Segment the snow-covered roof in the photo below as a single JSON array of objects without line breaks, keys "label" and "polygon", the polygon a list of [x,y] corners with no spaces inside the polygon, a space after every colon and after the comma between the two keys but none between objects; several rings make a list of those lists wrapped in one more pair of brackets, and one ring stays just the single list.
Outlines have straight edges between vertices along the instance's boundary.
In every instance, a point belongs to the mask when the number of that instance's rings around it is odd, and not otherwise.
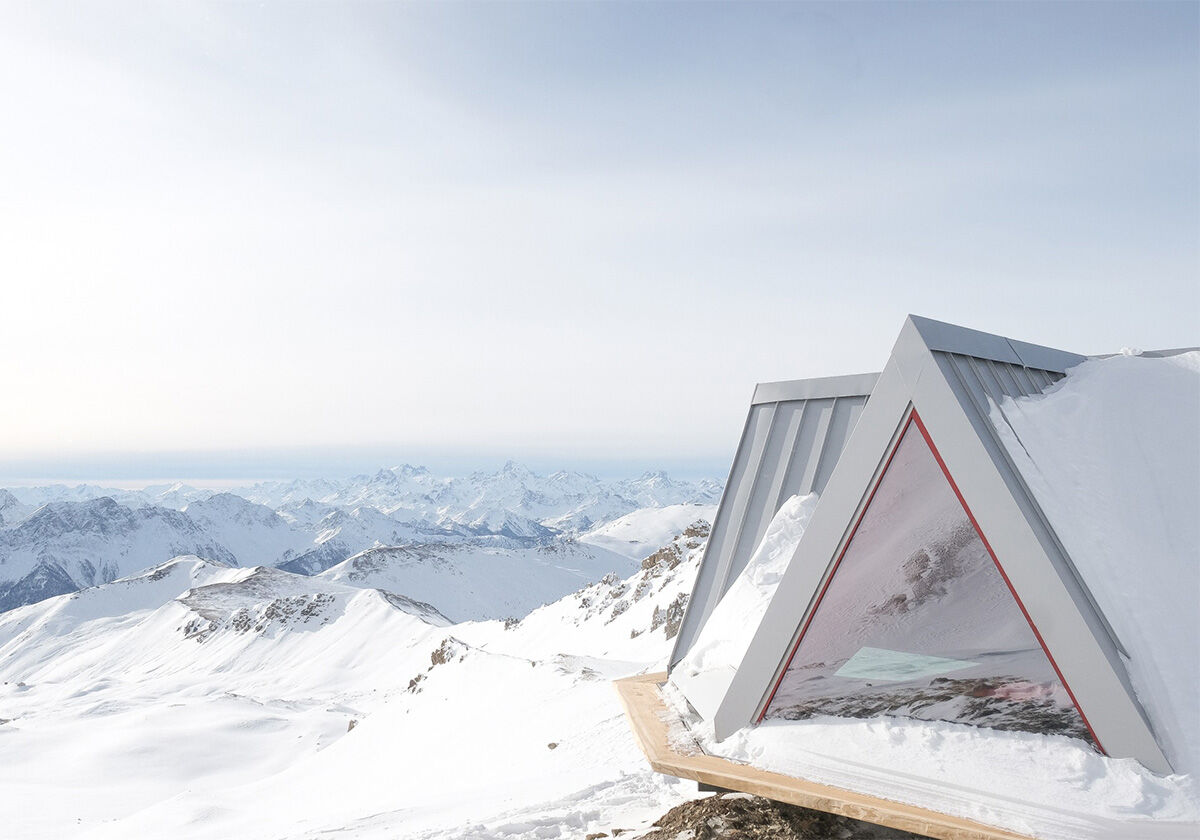
[{"label": "snow-covered roof", "polygon": [[1200,680],[1200,349],[1093,358],[1071,369],[1067,377],[1045,393],[1031,398],[1001,400],[993,404],[990,416],[1011,458],[1083,579],[1121,647],[1132,685],[1173,767],[1180,772],[1200,772],[1200,715],[1196,714]]},{"label": "snow-covered roof", "polygon": [[[1133,757],[1157,772],[1188,772],[1200,765],[1200,726],[1191,712],[1200,686],[1196,595],[1200,588],[1197,512],[1200,501],[1200,351],[1178,351],[1098,359],[910,316],[849,437],[835,446],[818,503],[772,595],[747,613],[738,647],[746,653],[715,696],[697,697],[693,705],[708,708],[719,739],[774,713],[786,716],[821,703],[780,708],[772,702],[786,676],[793,698],[830,690],[813,679],[858,681],[895,714],[996,715],[1002,705],[1023,715],[1019,695],[1063,733],[1077,732],[1113,757]],[[771,503],[753,509],[748,500],[769,484],[775,511],[797,490],[780,494],[777,479],[744,480],[745,471],[774,477],[794,455],[781,439],[759,431],[753,405],[737,458],[749,450],[753,471],[736,461],[717,517],[731,533],[755,535],[740,560],[744,568],[770,522]],[[676,669],[726,591],[734,592],[738,572],[716,545],[706,554],[689,613],[693,623],[671,660]],[[870,640],[866,626],[890,611],[888,631],[911,647],[863,644],[853,656],[826,649],[829,662],[794,659],[808,630],[835,641],[855,632]],[[920,510],[935,546],[851,544],[857,532],[883,534],[913,526],[910,512],[889,525],[886,516]],[[890,606],[871,602],[870,587],[895,587],[891,563],[909,578]],[[922,626],[917,603],[935,604],[940,622],[959,622],[960,632]],[[879,699],[887,685],[904,686],[909,699]],[[970,628],[971,609],[993,615],[990,625]],[[694,670],[675,680],[685,694],[699,684]],[[939,565],[952,572],[931,583],[927,569]],[[936,701],[916,690],[928,683],[942,692]],[[913,484],[917,465],[926,463],[924,484]],[[974,686],[957,699],[947,685]],[[948,607],[953,591],[962,591],[956,612]],[[842,562],[850,570],[830,589]],[[893,458],[898,464],[882,492]],[[848,591],[847,574],[860,582]]]}]

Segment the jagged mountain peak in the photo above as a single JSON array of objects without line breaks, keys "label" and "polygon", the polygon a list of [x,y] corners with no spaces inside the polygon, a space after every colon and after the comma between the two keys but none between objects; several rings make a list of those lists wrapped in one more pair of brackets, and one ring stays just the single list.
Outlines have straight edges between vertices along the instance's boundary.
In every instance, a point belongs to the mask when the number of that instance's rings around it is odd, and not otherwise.
[{"label": "jagged mountain peak", "polygon": [[394,474],[402,476],[431,476],[432,474],[429,469],[423,466],[404,463],[393,467],[389,470]]},{"label": "jagged mountain peak", "polygon": [[267,523],[282,522],[277,512],[270,507],[253,502],[241,496],[228,492],[221,492],[199,500],[189,502],[181,511],[192,517],[204,517],[208,518],[222,516],[245,517]]},{"label": "jagged mountain peak", "polygon": [[46,536],[71,532],[107,532],[120,525],[128,525],[133,519],[132,511],[108,496],[80,501],[52,501],[41,506],[19,527],[24,531],[37,531]]}]

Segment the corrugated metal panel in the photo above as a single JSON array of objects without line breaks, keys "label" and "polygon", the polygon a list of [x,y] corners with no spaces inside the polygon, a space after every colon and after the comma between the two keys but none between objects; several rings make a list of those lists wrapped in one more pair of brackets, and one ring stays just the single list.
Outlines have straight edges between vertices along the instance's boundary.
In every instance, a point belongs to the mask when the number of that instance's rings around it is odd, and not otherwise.
[{"label": "corrugated metal panel", "polygon": [[[689,650],[714,607],[746,565],[778,509],[792,495],[821,492],[863,408],[878,375],[864,375],[759,385],[756,392],[717,514],[671,660],[672,667]],[[797,395],[813,395],[806,398],[785,399]]]},{"label": "corrugated metal panel", "polygon": [[975,403],[986,415],[989,398],[998,405],[1005,397],[1013,398],[1040,393],[1064,376],[1062,372],[1033,369],[1013,364],[960,354],[939,352],[934,355],[948,359],[960,383],[969,391]]}]

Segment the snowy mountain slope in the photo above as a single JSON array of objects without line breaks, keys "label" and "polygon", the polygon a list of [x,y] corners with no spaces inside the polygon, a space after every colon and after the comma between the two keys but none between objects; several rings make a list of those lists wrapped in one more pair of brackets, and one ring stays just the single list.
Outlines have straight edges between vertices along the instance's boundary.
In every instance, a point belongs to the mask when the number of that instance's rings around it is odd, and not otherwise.
[{"label": "snowy mountain slope", "polygon": [[[0,789],[22,800],[18,826],[5,828],[9,836],[63,837],[79,831],[79,821],[125,817],[149,804],[216,784],[238,784],[270,776],[337,739],[378,699],[380,685],[389,685],[420,669],[443,638],[445,620],[428,607],[397,596],[292,575],[272,569],[233,569],[194,558],[178,558],[143,575],[13,610],[0,618],[0,739],[9,761],[0,773]],[[63,787],[73,790],[64,808]]]},{"label": "snowy mountain slope", "polygon": [[530,613],[518,622],[501,624],[505,632],[496,632],[497,622],[478,622],[456,626],[457,636],[488,651],[537,657],[568,655],[589,658],[657,664],[668,654],[688,600],[709,531],[708,521],[696,520],[662,547],[644,558],[633,575],[623,579],[614,574]]},{"label": "snowy mountain slope", "polygon": [[161,507],[126,508],[107,496],[82,502],[58,502],[46,504],[14,528],[0,529],[0,611],[57,594],[110,581],[137,570],[147,568],[179,555],[194,554],[235,566],[235,557],[184,514]]},{"label": "snowy mountain slope", "polygon": [[179,510],[192,503],[209,498],[215,494],[211,490],[198,488],[179,482],[169,484],[151,485],[139,490],[126,491],[123,495],[113,497],[119,502],[130,506],[145,505],[154,505]]},{"label": "snowy mountain slope", "polygon": [[279,564],[278,569],[301,575],[316,575],[342,562],[357,553],[348,545],[335,538],[316,545],[288,561]]},{"label": "snowy mountain slope", "polygon": [[308,635],[353,616],[356,621],[399,617],[409,630],[448,625],[449,621],[428,605],[395,594],[339,585],[328,581],[291,574],[267,567],[235,568],[192,556],[176,558],[137,575],[14,610],[0,616],[0,676],[27,682],[57,683],[63,674],[72,680],[108,680],[115,671],[129,678],[186,674],[189,680],[217,673],[259,680],[259,668],[267,659],[296,671],[286,681],[295,689],[337,691],[337,687],[322,685],[306,650]]},{"label": "snowy mountain slope", "polygon": [[307,501],[302,503],[293,503],[284,509],[284,515],[306,531],[315,535],[314,541],[304,550],[284,562],[278,563],[279,567],[295,573],[311,575],[320,573],[367,549],[390,545],[419,545],[433,543],[461,543],[476,537],[467,527],[452,523],[446,527],[399,521],[373,507],[365,505],[353,508],[343,508],[321,503]]},{"label": "snowy mountain slope", "polygon": [[76,669],[81,660],[105,657],[113,649],[99,641],[103,635],[95,631],[102,627],[109,636],[114,628],[138,624],[146,612],[158,609],[192,587],[223,580],[234,580],[240,570],[226,564],[210,561],[192,555],[178,557],[129,577],[78,592],[57,596],[39,603],[20,607],[0,615],[0,672],[14,677],[43,672],[64,656],[72,660],[71,667]]},{"label": "snowy mountain slope", "polygon": [[284,507],[309,501],[333,504],[344,490],[346,482],[328,479],[295,479],[287,481],[264,481],[247,487],[235,488],[231,491],[253,502],[277,509]]},{"label": "snowy mountain slope", "polygon": [[[77,653],[71,640],[23,636],[17,659],[7,625],[50,610],[55,602],[84,602],[115,590],[112,585],[0,615],[0,711],[15,720],[0,726],[7,762],[0,764],[0,790],[12,791],[26,806],[9,815],[9,829],[26,838],[230,837],[311,838],[319,837],[543,840],[625,829],[634,838],[664,811],[695,794],[695,786],[650,772],[626,724],[610,681],[663,659],[669,651],[672,607],[691,586],[705,526],[656,553],[629,580],[607,579],[537,611],[516,625],[490,621],[435,628],[397,610],[359,610],[370,619],[352,623],[355,600],[338,584],[269,570],[216,569],[211,580],[168,602],[170,587],[125,619],[106,618],[75,625],[93,640],[85,653]],[[330,592],[340,601],[300,625],[254,629],[272,603]],[[188,615],[208,623],[210,608],[219,626],[207,636],[189,635]]]},{"label": "snowy mountain slope", "polygon": [[0,488],[0,527],[17,525],[35,511],[36,506],[24,504],[17,499],[12,493]]},{"label": "snowy mountain slope", "polygon": [[82,836],[94,840],[135,836],[309,838],[339,836],[362,838],[582,838],[590,833],[643,828],[663,811],[694,793],[694,785],[649,772],[621,712],[609,680],[627,673],[629,666],[565,658],[537,660],[490,653],[451,642],[413,667],[422,678],[411,688],[397,688],[353,729],[320,751],[310,750],[279,773],[250,784],[234,784],[207,791],[191,789],[107,825],[94,820]]},{"label": "snowy mountain slope", "polygon": [[399,521],[377,509],[366,505],[351,508],[331,507],[328,513],[314,524],[315,544],[320,545],[335,540],[351,550],[346,556],[377,545],[389,545],[432,542],[459,542],[473,536],[473,532],[466,528],[457,526],[439,527],[416,523]]},{"label": "snowy mountain slope", "polygon": [[628,557],[639,560],[670,541],[696,520],[710,521],[715,517],[716,505],[674,504],[660,507],[647,507],[629,513],[587,531],[578,538],[580,542],[605,548]]},{"label": "snowy mountain slope", "polygon": [[353,586],[384,589],[434,604],[442,612],[455,620],[517,618],[617,569],[627,571],[635,567],[632,561],[604,549],[567,540],[533,547],[499,547],[475,543],[390,546],[368,549],[319,574],[320,578]]},{"label": "snowy mountain slope", "polygon": [[452,479],[436,477],[425,467],[404,464],[390,469],[382,469],[364,481],[362,476],[351,480],[349,485],[339,496],[339,502],[344,505],[368,505],[379,508],[402,521],[412,521],[427,518],[430,511],[446,505],[452,484]]},{"label": "snowy mountain slope", "polygon": [[311,547],[313,540],[312,536],[298,529],[269,507],[256,504],[230,493],[219,493],[200,500],[188,502],[182,511],[211,537],[230,551],[240,565],[275,565],[288,560]]},{"label": "snowy mountain slope", "polygon": [[673,480],[663,471],[645,472],[640,478],[617,481],[614,489],[622,496],[631,500],[639,507],[661,507],[678,504],[715,504],[719,502],[723,487],[721,482],[711,479],[702,479],[695,483],[684,481]]},{"label": "snowy mountain slope", "polygon": [[463,526],[478,535],[493,535],[526,542],[544,542],[553,538],[556,532],[542,525],[535,520],[499,507],[486,506],[479,509],[471,509],[455,515],[450,521]]},{"label": "snowy mountain slope", "polygon": [[[335,505],[307,499],[286,502],[275,509],[278,514],[295,528],[315,534],[323,530],[319,525],[320,521],[331,513],[340,509]],[[255,504],[263,504],[255,500]],[[248,502],[254,500],[247,498]],[[271,506],[264,504],[267,508]]]}]

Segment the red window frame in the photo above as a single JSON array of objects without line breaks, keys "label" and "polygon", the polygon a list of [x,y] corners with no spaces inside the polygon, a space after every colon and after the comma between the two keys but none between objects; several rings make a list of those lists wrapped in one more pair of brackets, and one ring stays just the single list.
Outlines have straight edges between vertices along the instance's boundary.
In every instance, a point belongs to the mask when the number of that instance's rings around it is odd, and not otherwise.
[{"label": "red window frame", "polygon": [[938,465],[1022,614],[1097,747],[1102,753],[1107,754],[1073,692],[988,540],[958,487],[918,412],[913,408],[910,412],[863,506],[856,519],[849,536],[843,545],[793,646],[781,671],[756,718],[756,723],[761,723],[782,683],[818,609],[873,500],[883,478],[886,474],[901,442],[914,424],[924,439]]}]

